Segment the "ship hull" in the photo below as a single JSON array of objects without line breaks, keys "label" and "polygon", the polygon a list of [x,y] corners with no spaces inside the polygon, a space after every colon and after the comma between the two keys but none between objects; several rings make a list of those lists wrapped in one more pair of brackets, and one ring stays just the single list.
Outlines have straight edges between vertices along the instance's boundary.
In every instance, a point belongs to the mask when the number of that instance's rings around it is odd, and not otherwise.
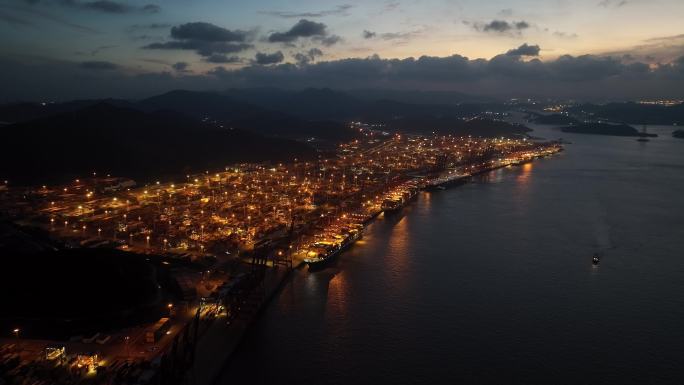
[{"label": "ship hull", "polygon": [[362,234],[363,233],[359,232],[341,245],[337,249],[330,252],[324,257],[316,259],[308,259],[304,261],[308,266],[310,270],[320,269],[323,268],[338,257],[339,255],[353,244],[358,240],[362,238]]}]

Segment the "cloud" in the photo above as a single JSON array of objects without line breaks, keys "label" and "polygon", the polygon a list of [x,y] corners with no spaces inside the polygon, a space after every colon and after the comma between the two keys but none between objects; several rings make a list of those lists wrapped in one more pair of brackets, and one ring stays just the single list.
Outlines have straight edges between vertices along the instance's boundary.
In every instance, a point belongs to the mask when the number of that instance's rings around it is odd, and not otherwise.
[{"label": "cloud", "polygon": [[135,24],[127,27],[125,31],[128,35],[130,39],[135,40],[162,40],[164,37],[156,35],[156,31],[169,28],[172,26],[170,24],[162,23],[150,23],[148,24]]},{"label": "cloud", "polygon": [[675,41],[684,39],[684,34],[678,34],[680,35],[665,36],[650,38],[643,41],[650,43],[661,42]]},{"label": "cloud", "polygon": [[82,8],[87,9],[98,11],[106,13],[127,13],[131,12],[133,8],[126,4],[112,1],[108,0],[99,0],[95,1],[78,3],[72,2],[67,2],[77,4]]},{"label": "cloud", "polygon": [[500,16],[505,17],[509,17],[513,15],[513,9],[509,8],[505,8],[507,9],[501,9],[497,14]]},{"label": "cloud", "polygon": [[519,48],[512,49],[506,52],[506,55],[511,56],[539,56],[540,49],[539,45],[529,45],[525,43],[518,47]]},{"label": "cloud", "polygon": [[372,31],[364,30],[363,33],[363,37],[366,39],[381,38],[379,39],[390,41],[395,40],[401,43],[405,42],[425,32],[426,28],[411,31],[395,32],[377,33]]},{"label": "cloud", "polygon": [[383,8],[384,8],[384,11],[387,12],[393,11],[399,9],[400,5],[401,5],[399,1],[388,1]]},{"label": "cloud", "polygon": [[321,38],[327,35],[326,24],[315,22],[304,19],[301,19],[286,32],[276,32],[269,35],[268,40],[270,42],[275,42],[290,43],[300,38],[317,37]]},{"label": "cloud", "polygon": [[167,61],[155,58],[140,58],[142,59],[137,59],[144,62],[145,62],[169,66],[173,64]]},{"label": "cloud", "polygon": [[679,35],[655,37],[644,40],[643,43],[626,49],[604,52],[603,55],[612,56],[623,56],[628,55],[636,60],[653,64],[664,63],[671,63],[677,60],[684,52],[684,34]]},{"label": "cloud", "polygon": [[161,12],[161,7],[157,5],[153,4],[148,4],[141,7],[141,9],[143,12],[152,13],[157,13]]},{"label": "cloud", "polygon": [[255,56],[254,63],[261,65],[266,65],[279,63],[284,60],[284,56],[281,51],[277,51],[277,52],[269,54],[258,52]]},{"label": "cloud", "polygon": [[343,4],[335,7],[334,9],[324,10],[316,12],[301,12],[301,13],[285,11],[261,11],[258,13],[284,18],[307,18],[305,17],[313,18],[329,16],[348,16],[348,10],[354,6],[347,4]]},{"label": "cloud", "polygon": [[151,30],[166,29],[171,27],[172,25],[171,24],[163,23],[150,23],[148,24],[134,24],[130,26],[125,30],[128,32],[134,32],[147,30]]},{"label": "cloud", "polygon": [[80,63],[81,68],[91,70],[115,70],[119,68],[119,66],[111,62],[105,61],[85,61]]},{"label": "cloud", "polygon": [[216,53],[223,54],[240,52],[254,47],[253,45],[245,43],[208,42],[193,40],[184,40],[182,41],[175,41],[152,43],[142,47],[146,49],[186,50],[194,50],[198,54],[206,57]]},{"label": "cloud", "polygon": [[289,88],[326,87],[339,89],[368,88],[388,88],[410,90],[450,90],[473,94],[504,98],[525,97],[559,98],[602,101],[607,99],[684,98],[684,60],[680,51],[679,57],[668,64],[624,63],[622,57],[609,57],[593,55],[563,56],[555,60],[543,61],[537,59],[523,60],[519,57],[502,54],[490,59],[471,59],[458,55],[442,57],[424,56],[417,58],[385,59],[378,56],[314,62],[302,67],[292,63],[280,63],[272,65],[259,65],[255,63],[232,69],[217,67],[207,73],[174,77],[171,71],[141,73],[122,68],[104,71],[85,71],[81,63],[52,60],[0,58],[0,101],[112,97],[127,98],[142,98],[174,89],[213,90],[229,87],[256,87],[265,86]]},{"label": "cloud", "polygon": [[316,58],[323,55],[323,53],[320,49],[316,48],[312,48],[307,51],[301,53],[297,53],[293,56],[299,66],[304,65],[314,62]]},{"label": "cloud", "polygon": [[204,61],[211,63],[239,63],[243,61],[243,59],[237,56],[229,56],[221,54],[212,54],[212,55],[205,58]]},{"label": "cloud", "polygon": [[485,32],[503,34],[520,34],[524,30],[529,28],[530,24],[526,21],[510,22],[502,20],[494,20],[490,22],[483,25],[477,23],[472,26],[478,31]]},{"label": "cloud", "polygon": [[175,39],[184,40],[190,40],[214,42],[244,42],[248,36],[247,32],[239,30],[234,31],[205,22],[193,22],[179,25],[171,28],[171,37]]},{"label": "cloud", "polygon": [[71,22],[62,18],[34,7],[28,7],[12,5],[0,4],[0,8],[3,8],[15,12],[26,14],[44,19],[79,32],[83,32],[95,34],[100,33],[99,31],[93,28]]},{"label": "cloud", "polygon": [[146,13],[157,13],[161,11],[161,7],[154,4],[148,4],[141,6],[132,6],[127,3],[111,0],[95,0],[91,1],[71,0],[25,0],[25,2],[31,5],[43,4],[50,5],[57,5],[77,9],[93,11],[111,14],[125,14],[137,12]]},{"label": "cloud", "polygon": [[416,35],[422,32],[420,31],[410,31],[406,32],[396,32],[384,33],[380,34],[380,37],[385,40],[408,40],[412,38]]},{"label": "cloud", "polygon": [[327,36],[317,36],[312,39],[324,45],[325,46],[331,46],[340,42],[343,40],[341,36],[335,35],[331,35]]},{"label": "cloud", "polygon": [[141,47],[145,49],[186,50],[193,50],[198,54],[205,57],[209,57],[215,54],[226,54],[240,52],[251,48],[254,46],[245,42],[250,36],[249,32],[238,30],[230,30],[205,22],[194,22],[172,27],[170,33],[171,41],[152,43]]},{"label": "cloud", "polygon": [[627,0],[601,0],[598,4],[599,6],[607,8],[618,8],[626,5],[630,2]]},{"label": "cloud", "polygon": [[188,68],[189,68],[189,64],[186,62],[177,62],[171,65],[171,66],[174,70],[178,72],[185,73],[190,72]]},{"label": "cloud", "polygon": [[28,21],[22,18],[13,15],[8,13],[0,12],[0,21],[8,24],[12,26],[28,26],[32,24]]},{"label": "cloud", "polygon": [[218,77],[218,78],[222,78],[226,76],[230,76],[231,72],[232,72],[221,66],[217,66],[207,72],[207,75]]},{"label": "cloud", "polygon": [[87,55],[94,56],[98,54],[102,51],[107,50],[119,47],[116,45],[103,45],[95,48],[89,51],[79,51],[75,52],[76,54],[83,55]]},{"label": "cloud", "polygon": [[575,33],[571,33],[559,31],[555,31],[551,34],[554,36],[559,38],[568,39],[574,39],[578,37],[579,36]]},{"label": "cloud", "polygon": [[652,95],[684,97],[684,62],[651,68],[643,63],[624,63],[618,58],[591,55],[573,56],[566,55],[552,61],[544,62],[538,59],[526,61],[520,57],[503,54],[489,60],[481,59],[472,60],[459,55],[400,59],[382,59],[376,55],[363,59],[357,58],[318,62],[302,66],[285,63],[267,67],[250,66],[230,71],[222,71],[218,75],[227,85],[252,86],[301,87],[362,88],[446,89],[470,93],[509,97],[530,96],[584,98],[613,97],[625,98]]}]

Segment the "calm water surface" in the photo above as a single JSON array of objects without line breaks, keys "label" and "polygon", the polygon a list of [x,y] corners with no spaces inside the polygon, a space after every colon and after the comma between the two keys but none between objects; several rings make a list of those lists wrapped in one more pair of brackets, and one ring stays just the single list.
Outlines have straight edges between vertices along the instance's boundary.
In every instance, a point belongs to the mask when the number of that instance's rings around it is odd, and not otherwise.
[{"label": "calm water surface", "polygon": [[[537,127],[535,135],[554,139],[560,136],[573,142],[563,154],[520,167],[498,170],[468,185],[434,193],[423,193],[413,205],[393,216],[379,219],[367,229],[364,239],[340,257],[334,266],[314,274],[300,269],[249,332],[219,382],[223,384],[441,384],[465,383],[518,384],[637,384],[684,383],[684,140],[671,138],[672,127],[648,128],[661,136],[644,145],[631,138],[572,135]],[[591,255],[598,250],[602,255],[600,267],[592,267]]]}]

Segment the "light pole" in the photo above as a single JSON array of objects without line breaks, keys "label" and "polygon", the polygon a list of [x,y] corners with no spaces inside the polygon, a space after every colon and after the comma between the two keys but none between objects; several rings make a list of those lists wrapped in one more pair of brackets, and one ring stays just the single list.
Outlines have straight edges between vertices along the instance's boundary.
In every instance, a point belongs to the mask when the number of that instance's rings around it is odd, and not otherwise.
[{"label": "light pole", "polygon": [[15,334],[17,342],[17,347],[19,350],[20,346],[20,330],[19,328],[15,328],[13,331],[14,335]]},{"label": "light pole", "polygon": [[126,349],[126,354],[127,358],[130,358],[130,351],[129,347],[130,337],[128,336],[126,336],[124,337]]}]

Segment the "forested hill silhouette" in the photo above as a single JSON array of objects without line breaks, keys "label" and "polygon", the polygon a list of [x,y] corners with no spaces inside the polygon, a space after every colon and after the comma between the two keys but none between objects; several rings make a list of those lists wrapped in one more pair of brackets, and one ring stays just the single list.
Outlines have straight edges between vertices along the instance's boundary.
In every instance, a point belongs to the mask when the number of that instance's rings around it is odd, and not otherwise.
[{"label": "forested hill silhouette", "polygon": [[9,125],[2,127],[6,148],[0,154],[0,175],[17,183],[38,184],[55,182],[89,174],[93,172],[137,178],[145,180],[168,175],[178,175],[193,171],[220,168],[235,162],[278,161],[290,161],[295,158],[308,159],[316,157],[316,151],[305,144],[293,140],[263,136],[250,132],[200,121],[174,112],[158,111],[150,113],[100,102],[79,110]]}]

